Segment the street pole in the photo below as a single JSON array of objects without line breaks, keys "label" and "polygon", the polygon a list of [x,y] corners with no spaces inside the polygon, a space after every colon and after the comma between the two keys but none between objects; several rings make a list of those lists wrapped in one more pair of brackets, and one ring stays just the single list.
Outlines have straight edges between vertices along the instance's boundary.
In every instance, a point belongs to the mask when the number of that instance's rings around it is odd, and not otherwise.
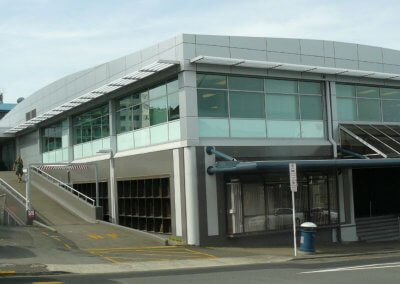
[{"label": "street pole", "polygon": [[292,213],[293,231],[294,251],[294,255],[296,258],[297,254],[297,246],[296,227],[295,207],[295,197],[294,193],[297,192],[297,167],[296,163],[290,163],[289,166],[290,187],[290,188],[292,195]]},{"label": "street pole", "polygon": [[294,248],[294,255],[296,258],[297,254],[297,246],[296,229],[295,211],[295,200],[294,191],[292,191],[292,210],[293,226],[293,230]]},{"label": "street pole", "polygon": [[111,203],[111,219],[112,223],[117,224],[117,212],[116,201],[117,203],[116,195],[115,176],[115,169],[113,153],[111,151],[110,153],[110,183]]},{"label": "street pole", "polygon": [[96,205],[98,208],[99,204],[99,186],[98,175],[98,171],[97,164],[94,165],[95,169],[95,177],[96,185],[95,183],[96,199]]}]

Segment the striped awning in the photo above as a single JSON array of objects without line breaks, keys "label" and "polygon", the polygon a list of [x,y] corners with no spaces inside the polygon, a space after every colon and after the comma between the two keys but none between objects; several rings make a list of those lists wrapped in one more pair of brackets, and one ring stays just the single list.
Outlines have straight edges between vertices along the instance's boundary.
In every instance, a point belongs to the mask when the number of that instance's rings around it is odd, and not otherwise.
[{"label": "striped awning", "polygon": [[36,166],[36,168],[37,168],[44,171],[49,170],[67,170],[71,171],[82,170],[86,170],[90,167],[88,165],[82,164],[73,164],[69,165],[44,165]]}]

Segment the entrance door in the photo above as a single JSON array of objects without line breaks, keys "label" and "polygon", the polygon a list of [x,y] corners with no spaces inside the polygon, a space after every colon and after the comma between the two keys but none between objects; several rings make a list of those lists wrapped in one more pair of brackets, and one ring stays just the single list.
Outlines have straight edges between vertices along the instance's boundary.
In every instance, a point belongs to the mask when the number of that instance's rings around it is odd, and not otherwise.
[{"label": "entrance door", "polygon": [[365,169],[353,170],[353,186],[354,196],[355,216],[356,218],[378,216],[383,215],[400,214],[400,208],[399,204],[400,196],[400,168],[384,168],[380,169]]}]

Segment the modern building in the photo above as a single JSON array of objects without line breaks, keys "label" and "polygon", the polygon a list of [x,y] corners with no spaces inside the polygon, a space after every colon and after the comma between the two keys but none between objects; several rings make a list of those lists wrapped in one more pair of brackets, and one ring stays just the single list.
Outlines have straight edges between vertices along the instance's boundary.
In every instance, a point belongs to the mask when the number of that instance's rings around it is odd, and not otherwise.
[{"label": "modern building", "polygon": [[[357,241],[361,235],[357,228],[359,218],[398,214],[400,151],[400,51],[357,44],[318,40],[182,34],[142,50],[92,68],[62,78],[28,96],[0,121],[4,143],[15,143],[16,155],[21,155],[26,165],[34,163],[89,163],[98,165],[105,220],[141,230],[169,233],[182,238],[186,244],[222,244],[248,241],[261,235],[266,241],[291,240],[292,206],[288,167],[289,162],[297,162],[297,190],[295,194],[296,224],[311,220],[317,224],[320,238],[333,241]],[[69,173],[68,179],[79,191],[94,196],[94,173],[80,171]],[[65,179],[65,173],[50,172]],[[206,151],[208,146],[214,146],[217,151]]]}]

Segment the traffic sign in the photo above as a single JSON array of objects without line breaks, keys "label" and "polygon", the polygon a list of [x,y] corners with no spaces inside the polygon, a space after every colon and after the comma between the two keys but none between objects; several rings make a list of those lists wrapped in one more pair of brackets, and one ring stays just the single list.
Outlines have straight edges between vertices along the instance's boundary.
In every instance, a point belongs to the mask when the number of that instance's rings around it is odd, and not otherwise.
[{"label": "traffic sign", "polygon": [[290,184],[290,188],[292,192],[297,192],[297,168],[295,163],[289,163],[289,168]]}]

